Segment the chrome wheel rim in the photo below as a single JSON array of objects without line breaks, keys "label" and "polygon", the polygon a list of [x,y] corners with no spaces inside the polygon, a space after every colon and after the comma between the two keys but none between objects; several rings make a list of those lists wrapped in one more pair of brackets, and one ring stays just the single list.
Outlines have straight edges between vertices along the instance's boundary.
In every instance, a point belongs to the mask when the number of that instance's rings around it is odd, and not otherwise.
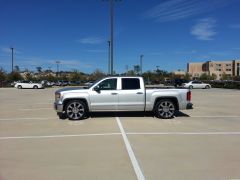
[{"label": "chrome wheel rim", "polygon": [[77,120],[83,117],[85,110],[83,105],[79,102],[73,102],[69,104],[66,110],[68,117],[71,119]]},{"label": "chrome wheel rim", "polygon": [[175,112],[175,107],[173,103],[168,101],[164,101],[160,103],[158,107],[158,112],[161,117],[168,118],[173,116]]}]

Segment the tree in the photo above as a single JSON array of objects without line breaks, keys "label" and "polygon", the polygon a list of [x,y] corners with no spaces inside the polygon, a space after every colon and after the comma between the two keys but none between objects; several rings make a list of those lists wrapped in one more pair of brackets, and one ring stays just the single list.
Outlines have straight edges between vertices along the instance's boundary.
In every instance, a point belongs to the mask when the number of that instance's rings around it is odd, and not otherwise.
[{"label": "tree", "polygon": [[229,75],[228,75],[225,73],[223,73],[221,79],[224,80],[229,80],[230,79]]},{"label": "tree", "polygon": [[106,74],[101,71],[102,70],[96,69],[90,76],[90,80],[96,80],[102,78],[106,76]]},{"label": "tree", "polygon": [[83,79],[83,75],[79,72],[76,70],[75,69],[73,73],[71,73],[70,78],[71,81],[82,81]]},{"label": "tree", "polygon": [[29,81],[33,81],[35,79],[32,74],[31,72],[27,72],[25,76],[26,80]]},{"label": "tree", "polygon": [[209,75],[205,73],[201,74],[201,75],[199,79],[202,80],[215,80],[217,76],[216,75],[216,74]]},{"label": "tree", "polygon": [[209,78],[207,74],[205,73],[204,73],[200,75],[199,79],[202,80],[208,80]]},{"label": "tree", "polygon": [[8,73],[7,80],[12,81],[24,80],[23,79],[23,78],[19,72],[13,72],[9,74]]},{"label": "tree", "polygon": [[0,69],[0,81],[5,81],[6,79],[6,73],[1,67]]},{"label": "tree", "polygon": [[42,71],[42,67],[38,66],[40,67],[36,67],[38,73],[41,73]]},{"label": "tree", "polygon": [[213,73],[211,76],[211,80],[216,80],[217,79],[217,75]]},{"label": "tree", "polygon": [[130,70],[125,74],[128,76],[135,76],[135,74],[134,70]]},{"label": "tree", "polygon": [[45,79],[50,82],[54,82],[58,79],[57,78],[50,74],[49,73],[46,77],[45,75]]},{"label": "tree", "polygon": [[15,66],[14,67],[15,71],[18,72],[20,71],[20,69],[18,65],[17,65]]},{"label": "tree", "polygon": [[190,79],[190,74],[188,73],[186,73],[184,77],[185,80],[189,81]]},{"label": "tree", "polygon": [[152,83],[160,81],[159,80],[159,75],[158,77],[157,73],[150,71],[146,71],[148,72],[144,72],[142,75],[144,79],[148,84]]}]

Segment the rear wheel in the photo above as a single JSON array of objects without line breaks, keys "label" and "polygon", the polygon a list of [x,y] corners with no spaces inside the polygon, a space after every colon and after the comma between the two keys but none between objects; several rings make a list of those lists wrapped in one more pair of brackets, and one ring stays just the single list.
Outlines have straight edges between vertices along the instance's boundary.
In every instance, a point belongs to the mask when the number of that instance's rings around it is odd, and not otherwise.
[{"label": "rear wheel", "polygon": [[22,89],[22,86],[20,85],[17,86],[18,89]]},{"label": "rear wheel", "polygon": [[207,85],[206,84],[205,89],[210,89],[210,87],[211,86]]},{"label": "rear wheel", "polygon": [[38,89],[38,86],[36,85],[33,86],[34,89]]},{"label": "rear wheel", "polygon": [[74,120],[80,120],[85,118],[87,114],[87,107],[85,103],[83,101],[79,100],[72,100],[68,102],[65,109],[66,115],[69,119]]},{"label": "rear wheel", "polygon": [[155,106],[155,113],[156,117],[164,119],[169,119],[173,118],[175,113],[176,109],[175,105],[173,101],[168,99],[163,99],[159,101],[158,101]]},{"label": "rear wheel", "polygon": [[192,84],[190,87],[189,85],[189,89],[193,89],[193,88]]}]

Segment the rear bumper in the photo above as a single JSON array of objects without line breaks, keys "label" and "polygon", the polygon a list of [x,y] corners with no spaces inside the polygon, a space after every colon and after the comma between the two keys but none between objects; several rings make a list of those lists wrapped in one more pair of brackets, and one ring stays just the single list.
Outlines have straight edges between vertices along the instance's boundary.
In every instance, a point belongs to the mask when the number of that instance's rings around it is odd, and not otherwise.
[{"label": "rear bumper", "polygon": [[193,109],[193,104],[192,103],[188,103],[186,107],[186,109]]},{"label": "rear bumper", "polygon": [[63,110],[63,104],[60,104],[55,102],[54,104],[54,108],[56,112],[62,112]]}]

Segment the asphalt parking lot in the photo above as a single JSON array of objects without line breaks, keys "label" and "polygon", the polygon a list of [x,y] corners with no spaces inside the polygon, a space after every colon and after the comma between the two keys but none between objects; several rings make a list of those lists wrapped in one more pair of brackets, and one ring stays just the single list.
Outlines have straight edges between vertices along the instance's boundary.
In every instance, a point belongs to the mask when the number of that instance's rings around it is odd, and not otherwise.
[{"label": "asphalt parking lot", "polygon": [[33,180],[100,179],[144,179],[148,180],[169,179],[240,179],[240,104],[240,90],[226,90],[222,89],[192,90],[192,101],[195,109],[183,111],[172,120],[163,120],[155,118],[148,114],[137,113],[123,114],[94,114],[88,119],[79,121],[59,120],[52,107],[55,88],[36,90],[7,88],[0,90],[0,180]]}]

